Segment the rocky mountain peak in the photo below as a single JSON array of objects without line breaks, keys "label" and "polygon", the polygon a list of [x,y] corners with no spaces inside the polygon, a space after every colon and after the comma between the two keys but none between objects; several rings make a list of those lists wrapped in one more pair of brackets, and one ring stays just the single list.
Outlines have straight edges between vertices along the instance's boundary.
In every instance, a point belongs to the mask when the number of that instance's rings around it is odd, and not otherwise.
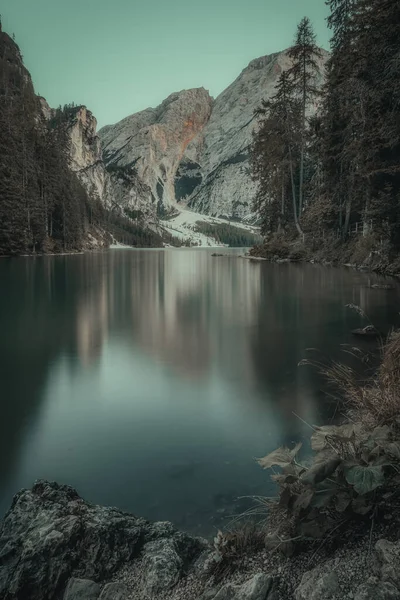
[{"label": "rocky mountain peak", "polygon": [[91,112],[84,105],[70,109],[69,116],[69,125],[68,129],[70,140],[72,168],[77,171],[90,167],[97,163],[102,161],[102,153],[100,139],[97,134],[97,121]]},{"label": "rocky mountain peak", "polygon": [[108,169],[121,169],[128,171],[133,169],[141,181],[151,190],[153,201],[161,210],[175,205],[175,179],[179,165],[189,145],[196,139],[201,143],[200,134],[211,115],[213,100],[205,88],[197,88],[173,93],[156,108],[150,108],[130,116],[115,125],[103,128],[99,133],[102,142],[104,159]]},{"label": "rocky mountain peak", "polygon": [[[157,108],[149,108],[125,118],[117,124],[105,127],[99,131],[106,168],[132,173],[151,190],[152,202],[158,206],[159,212],[184,202],[196,211],[216,216],[243,219],[252,217],[252,203],[255,192],[255,185],[251,177],[249,162],[249,151],[256,122],[255,111],[260,105],[262,100],[270,98],[275,92],[275,86],[282,71],[292,66],[288,50],[253,59],[232,84],[214,100],[203,87],[172,93]],[[322,51],[317,85],[322,85],[328,52]]]}]

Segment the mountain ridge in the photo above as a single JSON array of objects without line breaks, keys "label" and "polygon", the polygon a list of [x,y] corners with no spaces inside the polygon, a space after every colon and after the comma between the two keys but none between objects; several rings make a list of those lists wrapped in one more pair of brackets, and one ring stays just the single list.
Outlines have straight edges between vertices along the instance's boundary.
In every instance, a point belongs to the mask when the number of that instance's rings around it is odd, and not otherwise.
[{"label": "mountain ridge", "polygon": [[[217,217],[254,222],[257,218],[252,209],[252,203],[255,192],[255,184],[252,180],[249,162],[249,149],[252,142],[252,132],[257,122],[255,111],[263,99],[270,98],[274,93],[277,80],[282,70],[290,67],[291,62],[287,50],[252,59],[232,83],[214,99],[204,87],[174,92],[155,108],[148,108],[128,116],[114,125],[108,125],[100,129],[99,134],[102,143],[104,160],[107,168],[114,165],[121,167],[139,166],[138,176],[151,190],[159,215],[184,205],[197,212]],[[179,130],[184,120],[191,112],[201,116],[191,132],[191,136],[182,140]],[[329,53],[321,48],[322,56],[319,66],[317,85],[322,85],[324,78],[324,67]],[[184,106],[175,110],[182,98]],[[170,145],[174,139],[177,146]]]}]

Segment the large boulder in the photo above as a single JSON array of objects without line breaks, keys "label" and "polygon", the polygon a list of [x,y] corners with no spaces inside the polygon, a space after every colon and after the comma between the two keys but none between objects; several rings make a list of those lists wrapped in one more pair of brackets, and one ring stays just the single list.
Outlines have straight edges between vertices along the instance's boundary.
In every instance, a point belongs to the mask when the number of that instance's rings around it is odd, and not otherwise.
[{"label": "large boulder", "polygon": [[141,554],[145,545],[151,544],[155,554],[158,542],[163,549],[167,544],[166,537],[177,556],[173,581],[177,580],[205,548],[204,542],[177,531],[171,524],[154,524],[116,509],[92,505],[83,500],[72,487],[41,481],[35,484],[31,490],[23,490],[15,496],[11,507],[0,525],[0,599],[5,600],[50,600],[61,595],[70,577],[89,579],[97,583],[107,581],[123,565]]},{"label": "large boulder", "polygon": [[400,600],[400,592],[391,582],[385,581],[380,581],[376,578],[369,578],[367,582],[361,585],[358,589],[354,597],[354,600]]},{"label": "large boulder", "polygon": [[167,589],[171,589],[179,581],[183,566],[183,562],[178,552],[174,541],[170,539],[164,539],[150,542],[144,546],[144,552],[143,563],[146,574],[145,583],[145,591],[150,596],[155,595],[161,591]]},{"label": "large boulder", "polygon": [[375,558],[376,556],[374,567],[375,572],[381,579],[391,581],[395,586],[400,587],[400,542],[394,543],[381,538],[375,545]]},{"label": "large boulder", "polygon": [[92,581],[87,579],[71,578],[69,581],[62,600],[97,600],[99,597],[101,589],[100,585]]},{"label": "large boulder", "polygon": [[258,573],[241,585],[236,585],[229,583],[225,584],[213,597],[213,600],[273,600],[274,589],[275,585],[274,579],[265,573]]},{"label": "large boulder", "polygon": [[323,563],[312,570],[304,573],[300,584],[295,593],[295,600],[328,600],[336,598],[339,591],[339,579],[336,571],[337,571],[341,561],[336,559]]}]

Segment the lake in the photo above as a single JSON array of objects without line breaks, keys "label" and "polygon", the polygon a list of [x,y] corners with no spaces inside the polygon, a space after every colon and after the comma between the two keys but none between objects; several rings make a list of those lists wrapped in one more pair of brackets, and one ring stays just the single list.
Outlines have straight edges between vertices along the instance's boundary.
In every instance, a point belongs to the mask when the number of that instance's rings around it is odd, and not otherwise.
[{"label": "lake", "polygon": [[1,380],[0,463],[0,513],[4,515],[14,495],[21,487],[30,487],[35,479],[44,478],[72,485],[89,501],[115,506],[153,520],[169,520],[189,531],[209,536],[248,504],[247,496],[274,494],[267,472],[262,471],[254,461],[282,444],[291,444],[311,433],[305,422],[323,424],[333,412],[333,406],[323,390],[325,384],[311,367],[297,367],[307,348],[319,348],[326,356],[340,357],[342,344],[355,342],[350,330],[364,324],[360,316],[344,306],[349,303],[360,305],[374,324],[386,332],[399,322],[399,287],[392,291],[369,288],[383,278],[350,270],[295,264],[279,265],[240,259],[241,250],[227,250],[229,257],[211,257],[212,249],[133,250],[126,249],[94,254],[0,259],[0,368]]}]

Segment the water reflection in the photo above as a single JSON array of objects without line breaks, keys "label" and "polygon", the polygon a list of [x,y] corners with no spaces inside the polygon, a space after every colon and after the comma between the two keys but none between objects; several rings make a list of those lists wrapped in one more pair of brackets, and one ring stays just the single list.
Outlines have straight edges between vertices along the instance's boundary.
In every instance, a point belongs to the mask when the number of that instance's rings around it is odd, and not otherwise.
[{"label": "water reflection", "polygon": [[2,388],[0,435],[0,466],[1,512],[6,509],[14,492],[41,476],[75,485],[91,501],[116,505],[154,519],[171,519],[188,529],[208,533],[230,512],[239,508],[232,502],[235,496],[268,492],[269,481],[252,460],[283,442],[291,442],[303,434],[306,428],[293,412],[309,422],[320,422],[331,411],[321,390],[323,384],[312,370],[296,368],[307,347],[319,348],[329,355],[337,356],[340,344],[352,340],[349,331],[360,324],[360,317],[344,308],[346,303],[359,304],[379,327],[386,328],[398,320],[398,293],[367,288],[378,278],[350,271],[309,266],[254,264],[236,257],[213,258],[208,250],[175,250],[167,251],[114,251],[93,255],[4,260],[0,264],[1,287],[8,292],[0,296],[0,361]]}]

